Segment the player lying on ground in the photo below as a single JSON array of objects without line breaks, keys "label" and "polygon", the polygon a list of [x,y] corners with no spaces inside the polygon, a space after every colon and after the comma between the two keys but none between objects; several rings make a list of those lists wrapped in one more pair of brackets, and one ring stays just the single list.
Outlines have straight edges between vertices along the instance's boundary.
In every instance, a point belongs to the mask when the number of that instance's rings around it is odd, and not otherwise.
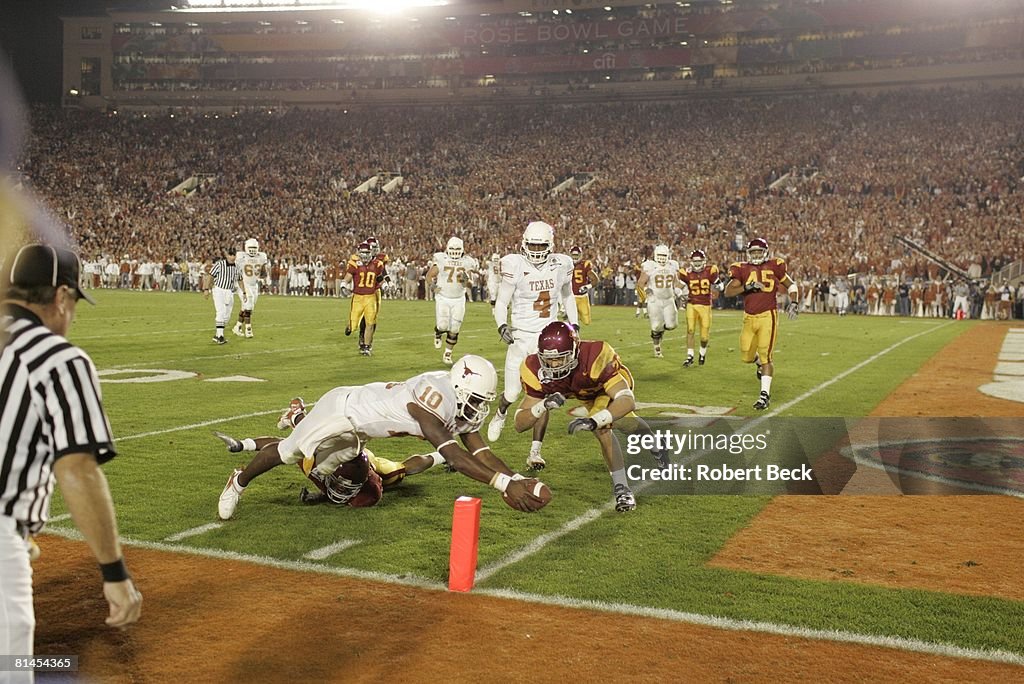
[{"label": "player lying on ground", "polygon": [[[234,470],[222,492],[218,508],[219,517],[226,520],[232,517],[244,490],[254,478],[282,464],[300,464],[306,474],[315,473],[314,483],[336,503],[346,503],[360,492],[366,480],[352,479],[365,471],[360,467],[339,473],[338,468],[359,458],[365,444],[373,438],[416,436],[428,440],[454,469],[475,480],[489,484],[503,493],[503,500],[517,510],[531,512],[541,509],[548,501],[535,495],[536,480],[519,478],[484,442],[478,432],[496,395],[497,375],[490,362],[479,356],[467,355],[454,364],[450,372],[440,371],[420,374],[404,382],[380,382],[354,387],[338,387],[326,393],[286,439],[268,438],[238,440],[244,449],[258,452],[245,468]],[[465,448],[458,445],[452,435],[459,435]]]}]

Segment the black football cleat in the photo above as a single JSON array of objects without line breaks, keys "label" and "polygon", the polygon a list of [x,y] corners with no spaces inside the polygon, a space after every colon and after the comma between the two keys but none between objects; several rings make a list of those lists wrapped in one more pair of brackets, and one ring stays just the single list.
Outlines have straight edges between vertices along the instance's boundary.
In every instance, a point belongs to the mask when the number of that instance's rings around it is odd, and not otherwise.
[{"label": "black football cleat", "polygon": [[760,394],[759,399],[753,404],[753,408],[760,411],[765,410],[769,407],[770,403],[770,396],[766,391],[761,391]]}]

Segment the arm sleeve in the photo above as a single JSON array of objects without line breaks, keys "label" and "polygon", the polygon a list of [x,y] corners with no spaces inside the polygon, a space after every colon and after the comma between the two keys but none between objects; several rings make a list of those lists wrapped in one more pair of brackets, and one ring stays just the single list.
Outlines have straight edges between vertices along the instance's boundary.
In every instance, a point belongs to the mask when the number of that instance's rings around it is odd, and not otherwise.
[{"label": "arm sleeve", "polygon": [[55,459],[70,453],[93,453],[98,463],[103,463],[111,459],[116,454],[110,425],[102,406],[98,379],[92,360],[83,352],[77,350],[78,354],[51,372],[49,385],[46,390],[45,402],[54,445]]}]

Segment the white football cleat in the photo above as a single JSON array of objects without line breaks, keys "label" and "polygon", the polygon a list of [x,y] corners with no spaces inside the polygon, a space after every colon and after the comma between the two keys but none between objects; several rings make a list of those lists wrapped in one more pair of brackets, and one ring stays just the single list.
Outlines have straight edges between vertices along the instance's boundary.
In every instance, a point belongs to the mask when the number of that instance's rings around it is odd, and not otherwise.
[{"label": "white football cleat", "polygon": [[214,436],[221,440],[226,446],[228,451],[232,453],[238,453],[242,451],[243,447],[240,441],[222,432],[217,431],[213,431]]},{"label": "white football cleat", "polygon": [[450,366],[453,365],[452,350],[446,349],[443,355],[443,363]]},{"label": "white football cleat", "polygon": [[244,335],[241,323],[236,323],[232,329],[233,334],[240,337]]},{"label": "white football cleat", "polygon": [[497,441],[500,437],[506,420],[507,414],[496,411],[494,416],[488,425],[487,433],[488,441],[492,443]]},{"label": "white football cleat", "polygon": [[248,338],[253,338],[254,336],[251,324],[246,324],[245,327],[245,337]]},{"label": "white football cleat", "polygon": [[240,469],[235,469],[231,475],[220,496],[218,507],[218,514],[221,520],[227,520],[231,518],[237,506],[241,496],[245,488],[237,485],[237,477],[243,471]]},{"label": "white football cleat", "polygon": [[439,337],[435,337],[434,340],[434,348],[437,349],[441,349],[442,347],[442,339]]},{"label": "white football cleat", "polygon": [[654,354],[655,358],[663,358],[663,354],[662,349],[660,345],[654,345]]},{"label": "white football cleat", "polygon": [[526,459],[528,469],[533,470],[543,470],[546,466],[546,462],[539,452],[531,452]]}]

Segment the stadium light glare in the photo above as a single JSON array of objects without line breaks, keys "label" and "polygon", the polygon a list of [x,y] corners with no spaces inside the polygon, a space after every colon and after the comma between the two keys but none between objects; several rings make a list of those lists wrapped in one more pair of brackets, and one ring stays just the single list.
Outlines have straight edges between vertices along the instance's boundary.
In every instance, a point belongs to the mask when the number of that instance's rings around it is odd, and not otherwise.
[{"label": "stadium light glare", "polygon": [[449,0],[281,0],[275,2],[268,0],[188,0],[184,9],[178,11],[208,12],[265,11],[346,9],[368,10],[386,13],[395,13],[408,8],[444,6],[449,5]]}]

